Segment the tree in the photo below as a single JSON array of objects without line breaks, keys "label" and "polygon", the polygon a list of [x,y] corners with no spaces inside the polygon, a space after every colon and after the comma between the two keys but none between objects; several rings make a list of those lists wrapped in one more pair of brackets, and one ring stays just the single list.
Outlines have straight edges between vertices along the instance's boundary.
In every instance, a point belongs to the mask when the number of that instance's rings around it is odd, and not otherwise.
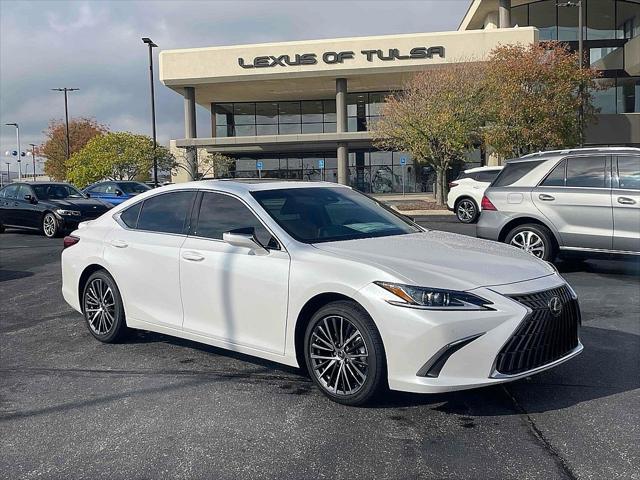
[{"label": "tree", "polygon": [[436,68],[416,74],[408,83],[402,92],[387,97],[382,108],[380,119],[372,125],[374,145],[380,149],[405,151],[412,155],[415,163],[426,163],[436,170],[436,202],[441,205],[445,203],[447,188],[446,173],[453,163],[464,155],[480,137],[480,129],[484,121],[483,100],[482,66],[474,61],[456,65]]},{"label": "tree", "polygon": [[[83,149],[73,155],[67,164],[68,180],[82,188],[89,184],[103,179],[118,180],[149,180],[149,173],[153,166],[153,142],[150,137],[126,132],[111,132],[96,137],[89,141]],[[156,155],[159,170],[169,170],[175,167],[175,158],[165,147],[157,146]]]},{"label": "tree", "polygon": [[[501,158],[510,158],[537,151],[575,146],[580,143],[585,124],[592,120],[596,111],[590,91],[597,89],[594,79],[599,75],[595,70],[588,68],[579,69],[578,53],[572,53],[564,43],[546,42],[544,44],[520,45],[505,45],[497,47],[491,52],[487,64],[485,83],[487,91],[486,111],[488,115],[488,122],[482,133],[485,141]],[[578,113],[582,104],[584,120],[580,125]]]},{"label": "tree", "polygon": [[223,178],[229,176],[230,171],[235,161],[234,159],[221,153],[217,152],[210,153],[203,149],[198,149],[195,153],[195,165],[190,165],[187,160],[186,148],[177,148],[173,151],[179,151],[175,155],[176,159],[174,170],[182,169],[187,173],[189,180],[197,180],[204,177]]},{"label": "tree", "polygon": [[[67,176],[66,157],[66,140],[65,123],[61,120],[51,120],[47,129],[43,132],[48,139],[39,147],[39,151],[46,159],[44,170],[47,175],[56,180],[65,181]],[[72,155],[80,150],[93,138],[107,132],[108,128],[104,125],[97,123],[96,119],[86,118],[78,118],[69,121],[70,154]]]}]

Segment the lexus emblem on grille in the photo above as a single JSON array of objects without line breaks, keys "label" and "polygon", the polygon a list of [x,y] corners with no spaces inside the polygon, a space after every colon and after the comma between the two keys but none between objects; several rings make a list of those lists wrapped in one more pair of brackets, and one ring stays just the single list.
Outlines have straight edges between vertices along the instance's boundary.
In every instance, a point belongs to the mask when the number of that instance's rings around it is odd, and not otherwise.
[{"label": "lexus emblem on grille", "polygon": [[549,300],[548,305],[550,310],[553,315],[557,317],[558,316],[562,313],[563,307],[560,297],[554,296]]}]

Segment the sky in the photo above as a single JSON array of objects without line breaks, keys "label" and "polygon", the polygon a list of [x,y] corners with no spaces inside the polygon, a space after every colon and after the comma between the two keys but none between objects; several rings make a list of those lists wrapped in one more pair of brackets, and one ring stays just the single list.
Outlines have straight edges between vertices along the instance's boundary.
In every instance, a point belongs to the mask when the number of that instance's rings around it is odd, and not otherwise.
[{"label": "sky", "polygon": [[[9,122],[19,122],[22,151],[31,143],[42,144],[49,120],[64,118],[64,96],[51,88],[72,87],[81,89],[69,94],[69,117],[89,116],[117,132],[122,130],[151,135],[148,48],[141,41],[141,37],[150,37],[160,47],[154,51],[158,142],[167,146],[170,139],[184,137],[182,96],[163,86],[157,79],[157,50],[168,49],[387,34],[456,30],[471,0],[371,0],[365,1],[331,0],[308,1],[304,0],[164,1],[97,0],[87,1],[54,1],[0,0],[0,155],[4,172],[5,162],[14,160],[9,168],[15,170],[15,157],[7,157],[4,152],[16,149],[15,127],[4,125]],[[198,106],[198,136],[210,136],[209,113]]]}]

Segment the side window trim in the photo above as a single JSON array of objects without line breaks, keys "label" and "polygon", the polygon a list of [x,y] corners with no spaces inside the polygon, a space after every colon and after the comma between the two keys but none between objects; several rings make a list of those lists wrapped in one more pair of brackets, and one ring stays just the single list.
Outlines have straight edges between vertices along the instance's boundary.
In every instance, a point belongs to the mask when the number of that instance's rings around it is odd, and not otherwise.
[{"label": "side window trim", "polygon": [[536,186],[537,187],[546,187],[544,184],[550,175],[553,173],[560,163],[564,162],[564,177],[562,186],[547,186],[550,188],[566,188],[567,173],[568,157],[563,157],[557,162],[553,166]]},{"label": "side window trim", "polygon": [[190,226],[188,236],[195,238],[212,241],[221,242],[225,240],[199,236],[194,234],[198,224],[202,200],[205,193],[221,194],[238,200],[242,205],[246,207],[249,211],[256,219],[270,234],[277,243],[278,247],[274,247],[262,246],[268,250],[272,250],[281,251],[285,250],[282,242],[272,230],[272,229],[268,227],[256,213],[254,209],[249,205],[240,197],[229,192],[205,189],[201,190],[198,190],[198,195],[194,203],[194,211],[192,214],[191,218],[193,222]]}]

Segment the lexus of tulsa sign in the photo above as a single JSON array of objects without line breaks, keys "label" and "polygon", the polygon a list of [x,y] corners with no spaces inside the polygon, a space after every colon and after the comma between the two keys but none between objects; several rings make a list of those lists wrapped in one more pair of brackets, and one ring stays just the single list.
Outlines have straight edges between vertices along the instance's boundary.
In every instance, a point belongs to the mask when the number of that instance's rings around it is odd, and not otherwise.
[{"label": "lexus of tulsa sign", "polygon": [[[443,46],[436,46],[432,47],[417,47],[413,48],[406,54],[401,54],[399,50],[394,48],[387,51],[379,50],[361,50],[360,54],[365,57],[368,62],[372,62],[376,59],[383,61],[388,61],[418,59],[428,59],[438,56],[443,59],[445,55],[445,50]],[[314,65],[318,63],[318,55],[314,53],[305,53],[303,54],[295,54],[293,57],[289,55],[279,55],[259,56],[254,58],[252,63],[248,63],[242,58],[238,58],[238,64],[244,69],[271,67],[281,66],[284,67],[289,66]],[[341,64],[355,58],[355,53],[352,51],[343,51],[341,52],[324,52],[321,57],[321,61],[326,64]]]}]

